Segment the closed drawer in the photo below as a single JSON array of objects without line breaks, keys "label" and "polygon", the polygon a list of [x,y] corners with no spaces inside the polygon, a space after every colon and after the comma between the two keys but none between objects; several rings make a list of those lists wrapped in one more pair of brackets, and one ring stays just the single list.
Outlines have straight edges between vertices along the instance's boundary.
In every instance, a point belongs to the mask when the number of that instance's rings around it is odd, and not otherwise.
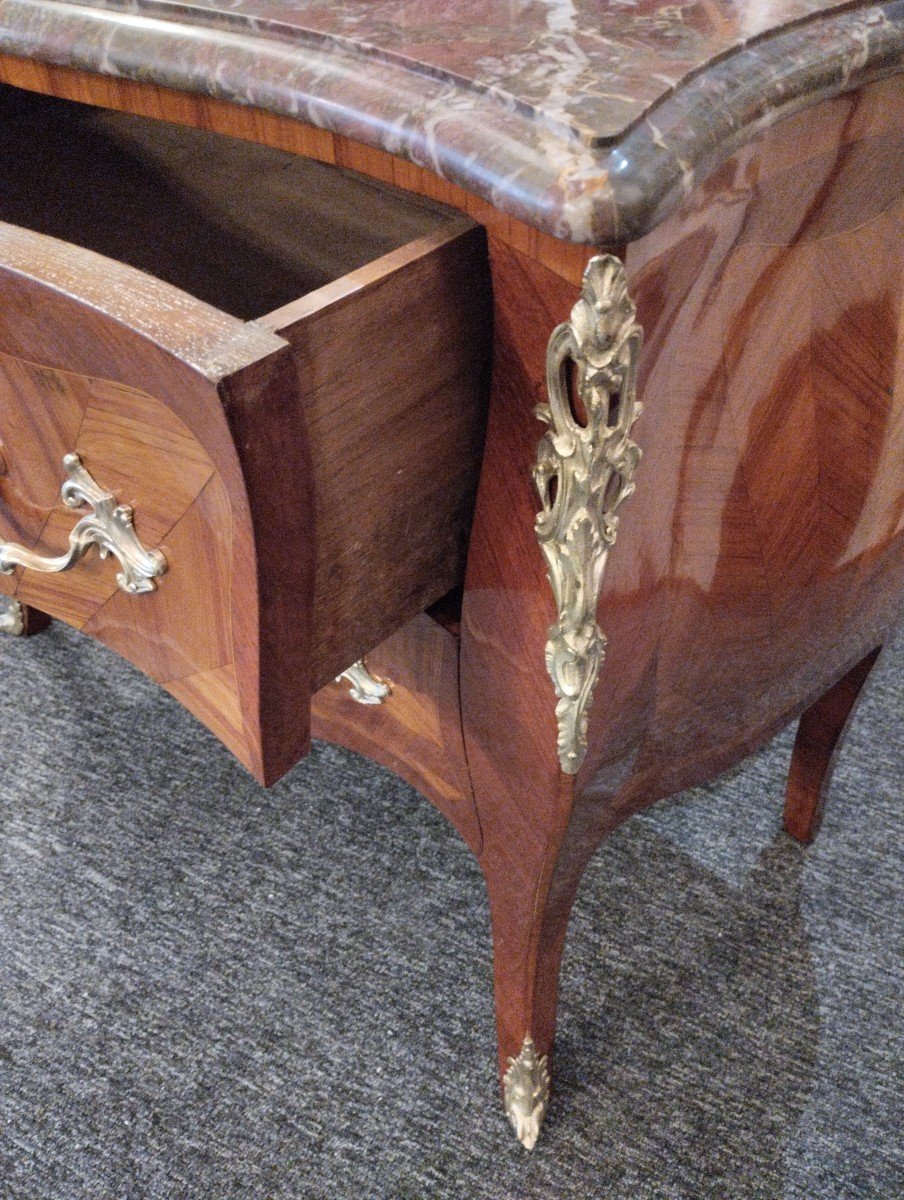
[{"label": "closed drawer", "polygon": [[[221,738],[261,781],[273,781],[307,748],[311,693],[461,581],[484,432],[492,320],[484,231],[444,208],[338,169],[232,139],[8,90],[0,95],[3,153],[0,157],[0,541],[11,549],[0,589],[99,638],[161,683]],[[97,512],[108,521],[118,505],[132,510],[117,517],[123,543],[101,558]],[[88,546],[61,570],[76,525],[90,517]],[[100,499],[96,506],[76,484],[87,476]],[[42,569],[31,555],[56,560],[57,569]],[[140,583],[129,587],[131,552]]]}]

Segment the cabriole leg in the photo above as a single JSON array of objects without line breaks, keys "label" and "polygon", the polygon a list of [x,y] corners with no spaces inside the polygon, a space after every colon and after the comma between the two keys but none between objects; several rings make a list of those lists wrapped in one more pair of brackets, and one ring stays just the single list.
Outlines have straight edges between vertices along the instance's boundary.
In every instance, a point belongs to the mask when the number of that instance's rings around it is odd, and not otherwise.
[{"label": "cabriole leg", "polygon": [[[635,390],[642,335],[621,261],[607,254],[589,260],[577,302],[562,281],[538,278],[538,291],[547,301],[533,309],[534,296],[518,282],[508,293],[509,256],[496,252],[499,353],[479,501],[472,536],[462,622],[462,715],[468,759],[484,840],[480,859],[489,892],[494,948],[494,980],[502,1089],[506,1113],[521,1143],[533,1148],[548,1107],[560,964],[568,920],[581,874],[603,833],[585,826],[582,807],[575,808],[575,781],[586,754],[593,697],[607,644],[596,617],[608,555],[616,540],[621,504],[630,496],[640,451],[629,435],[640,410]],[[533,373],[544,364],[546,403],[530,407]],[[550,311],[562,311],[567,294],[571,312],[541,344]],[[537,418],[548,427],[538,438]],[[524,469],[526,456],[532,458],[530,476]]]},{"label": "cabriole leg", "polygon": [[[551,867],[555,861],[555,818],[545,834],[528,843],[502,833],[497,823],[480,857],[489,895],[493,941],[494,991],[497,1027],[500,1077],[505,1112],[518,1138],[527,1149],[534,1148],[550,1102],[551,1054],[555,1029],[559,965],[569,911],[550,912],[549,901]],[[539,826],[542,811],[552,814],[565,798],[550,799],[548,805],[526,796],[523,801],[525,809],[533,809]]]},{"label": "cabriole leg", "polygon": [[574,804],[571,781],[564,778],[558,796],[521,798],[523,807],[532,809],[538,830],[549,819],[546,836],[518,850],[513,841],[494,840],[488,844],[481,861],[488,889],[493,933],[494,986],[502,1093],[505,1112],[518,1138],[527,1149],[534,1148],[550,1103],[560,968],[569,919],[584,870],[609,829],[608,823],[587,819],[587,810]]},{"label": "cabriole leg", "polygon": [[849,672],[803,713],[799,722],[788,779],[784,815],[784,827],[788,834],[805,844],[812,841],[819,829],[826,795],[838,747],[854,711],[862,689],[880,652],[881,646],[870,652]]}]

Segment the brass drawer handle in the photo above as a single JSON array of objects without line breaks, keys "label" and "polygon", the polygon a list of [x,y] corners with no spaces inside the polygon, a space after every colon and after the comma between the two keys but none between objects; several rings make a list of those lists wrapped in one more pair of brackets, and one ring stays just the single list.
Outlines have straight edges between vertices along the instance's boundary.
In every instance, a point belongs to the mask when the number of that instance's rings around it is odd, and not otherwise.
[{"label": "brass drawer handle", "polygon": [[70,453],[62,459],[68,478],[61,486],[61,496],[67,507],[78,508],[84,504],[92,505],[93,511],[80,519],[69,535],[69,552],[59,557],[43,557],[14,542],[0,543],[0,573],[9,574],[18,566],[46,573],[64,572],[75,566],[93,545],[97,545],[102,559],[113,553],[123,569],[116,577],[119,588],[133,595],[155,590],[154,577],[161,575],[167,570],[166,558],[159,550],[146,550],[135,534],[130,506],[118,505],[115,496],[101,489],[83,465],[78,454]]},{"label": "brass drawer handle", "polygon": [[369,671],[365,660],[360,659],[335,678],[337,683],[344,680],[350,684],[349,694],[354,701],[365,705],[380,705],[392,692],[392,685],[390,681],[378,678]]}]

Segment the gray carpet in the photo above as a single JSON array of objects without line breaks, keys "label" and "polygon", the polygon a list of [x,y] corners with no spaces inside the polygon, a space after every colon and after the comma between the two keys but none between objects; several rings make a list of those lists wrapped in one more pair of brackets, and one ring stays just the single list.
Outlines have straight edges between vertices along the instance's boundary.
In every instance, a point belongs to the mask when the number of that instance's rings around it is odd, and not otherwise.
[{"label": "gray carpet", "polygon": [[57,625],[32,640],[0,639],[2,759],[0,782],[0,1196],[5,1200],[274,1200],[278,1198],[610,1198],[621,1200],[894,1200],[904,1196],[901,798],[903,773],[904,639],[877,671],[840,761],[824,829],[815,846],[803,850],[780,833],[781,794],[791,744],[787,734],[736,772],[629,822],[604,847],[590,868],[569,935],[562,989],[556,1101],[534,1155],[522,1151],[504,1122],[496,1093],[487,910],[478,870],[454,832],[407,785],[349,753],[324,745],[266,793],[176,703],[103,648]]}]

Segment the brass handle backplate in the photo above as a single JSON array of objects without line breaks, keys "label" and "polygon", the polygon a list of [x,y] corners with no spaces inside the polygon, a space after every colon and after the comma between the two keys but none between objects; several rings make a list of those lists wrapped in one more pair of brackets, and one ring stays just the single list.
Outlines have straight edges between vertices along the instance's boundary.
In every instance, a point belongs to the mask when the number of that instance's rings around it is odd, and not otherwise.
[{"label": "brass handle backplate", "polygon": [[46,573],[56,573],[69,570],[77,564],[93,545],[97,546],[102,559],[113,553],[123,569],[116,576],[119,588],[132,595],[156,590],[154,578],[163,574],[167,568],[166,558],[159,550],[146,550],[134,532],[132,508],[118,504],[115,497],[101,488],[84,467],[78,454],[70,453],[62,460],[68,476],[61,488],[61,497],[67,506],[76,509],[87,503],[94,510],[81,518],[69,534],[69,552],[58,557],[44,557],[14,542],[0,543],[0,573],[9,574],[18,566]]}]

